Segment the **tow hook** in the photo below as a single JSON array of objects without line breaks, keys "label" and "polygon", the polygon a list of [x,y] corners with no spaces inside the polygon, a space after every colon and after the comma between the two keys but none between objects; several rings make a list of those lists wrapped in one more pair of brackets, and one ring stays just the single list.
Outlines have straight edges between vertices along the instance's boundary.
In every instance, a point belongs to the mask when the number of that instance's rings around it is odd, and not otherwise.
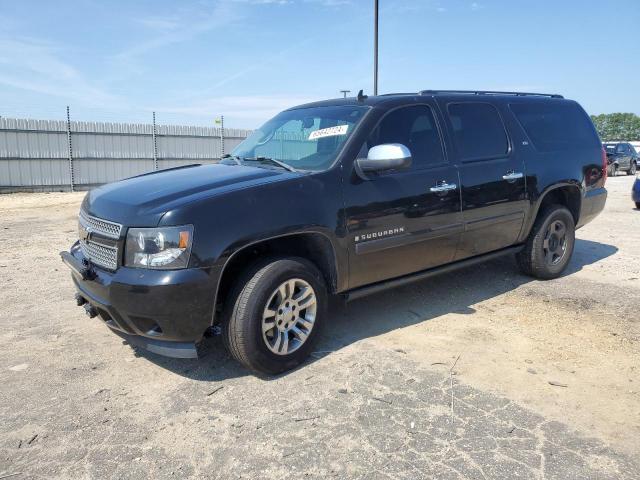
[{"label": "tow hook", "polygon": [[83,298],[80,294],[76,293],[75,296],[75,298],[77,306],[81,306],[87,303],[84,297]]},{"label": "tow hook", "polygon": [[89,318],[93,318],[97,316],[98,314],[97,310],[93,306],[88,303],[85,303],[84,306],[85,311]]}]

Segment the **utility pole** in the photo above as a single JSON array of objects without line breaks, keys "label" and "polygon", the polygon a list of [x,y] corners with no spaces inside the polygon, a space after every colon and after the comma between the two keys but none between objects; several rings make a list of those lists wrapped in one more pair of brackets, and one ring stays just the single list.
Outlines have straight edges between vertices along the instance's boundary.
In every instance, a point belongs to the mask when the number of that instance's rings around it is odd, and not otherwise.
[{"label": "utility pole", "polygon": [[343,94],[343,98],[346,98],[348,93],[350,93],[350,90],[341,90],[339,91]]},{"label": "utility pole", "polygon": [[378,95],[378,25],[379,21],[378,8],[378,0],[374,0],[374,95]]}]

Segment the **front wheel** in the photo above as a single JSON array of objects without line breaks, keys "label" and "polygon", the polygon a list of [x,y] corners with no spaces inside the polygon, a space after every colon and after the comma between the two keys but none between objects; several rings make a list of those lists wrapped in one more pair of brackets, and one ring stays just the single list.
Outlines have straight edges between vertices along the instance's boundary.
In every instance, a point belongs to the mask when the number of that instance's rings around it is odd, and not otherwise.
[{"label": "front wheel", "polygon": [[575,224],[571,212],[562,205],[551,205],[539,214],[523,250],[517,254],[516,258],[523,273],[542,279],[550,279],[557,278],[566,267],[572,255],[575,242]]},{"label": "front wheel", "polygon": [[612,177],[616,176],[617,170],[617,169],[616,165],[612,163],[609,167],[609,176]]},{"label": "front wheel", "polygon": [[228,349],[234,358],[253,371],[270,374],[275,374],[294,368],[307,358],[318,336],[326,315],[327,303],[327,293],[323,276],[313,264],[305,259],[292,257],[275,259],[258,264],[249,270],[237,286],[231,300],[232,304],[223,325],[223,336]]},{"label": "front wheel", "polygon": [[637,167],[635,162],[632,162],[630,168],[627,172],[627,175],[635,175],[637,170]]},{"label": "front wheel", "polygon": [[635,202],[636,208],[640,210],[640,202]]}]

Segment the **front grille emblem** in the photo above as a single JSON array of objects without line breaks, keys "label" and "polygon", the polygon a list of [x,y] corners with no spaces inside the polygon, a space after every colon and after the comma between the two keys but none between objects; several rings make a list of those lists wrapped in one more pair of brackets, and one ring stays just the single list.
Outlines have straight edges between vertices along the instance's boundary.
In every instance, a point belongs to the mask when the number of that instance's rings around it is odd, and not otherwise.
[{"label": "front grille emblem", "polygon": [[89,226],[85,226],[81,224],[79,226],[79,238],[82,240],[86,241],[90,241],[92,237],[93,232],[93,228]]}]

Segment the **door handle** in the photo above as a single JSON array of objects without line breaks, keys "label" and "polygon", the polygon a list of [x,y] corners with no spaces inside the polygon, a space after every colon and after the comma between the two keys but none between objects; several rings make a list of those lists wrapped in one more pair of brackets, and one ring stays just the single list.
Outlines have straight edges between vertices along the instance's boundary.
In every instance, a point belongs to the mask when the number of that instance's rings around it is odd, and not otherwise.
[{"label": "door handle", "polygon": [[514,181],[516,180],[524,177],[524,174],[521,172],[510,171],[503,175],[502,178],[507,181]]},{"label": "door handle", "polygon": [[430,191],[436,193],[449,191],[458,189],[456,184],[451,184],[444,182],[440,182],[435,186],[430,188]]}]

